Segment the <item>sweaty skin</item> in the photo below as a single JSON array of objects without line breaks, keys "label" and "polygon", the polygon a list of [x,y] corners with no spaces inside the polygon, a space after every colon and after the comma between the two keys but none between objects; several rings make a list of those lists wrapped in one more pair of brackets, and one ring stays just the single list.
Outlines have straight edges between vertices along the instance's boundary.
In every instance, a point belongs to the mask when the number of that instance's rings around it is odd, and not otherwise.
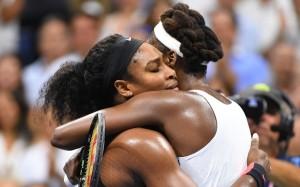
[{"label": "sweaty skin", "polygon": [[[216,131],[216,123],[213,112],[208,104],[204,99],[193,93],[177,91],[166,91],[149,92],[140,94],[132,98],[127,102],[111,108],[100,110],[104,114],[106,123],[106,134],[109,135],[117,133],[131,128],[143,126],[146,127],[156,126],[160,132],[161,130],[167,138],[174,149],[177,156],[183,156],[191,154],[205,146],[212,138]],[[54,146],[64,149],[73,149],[81,147],[84,144],[94,113],[78,120],[70,122],[55,129],[55,131],[51,141]],[[184,134],[188,134],[190,136],[181,136]]]},{"label": "sweaty skin", "polygon": [[[141,128],[137,128],[128,130],[120,134],[108,145],[102,161],[101,175],[100,177],[104,185],[108,187],[124,187],[145,186],[154,187],[158,186],[183,187],[197,187],[190,178],[183,173],[178,164],[175,153],[164,136],[154,131]],[[266,168],[270,167],[267,154],[259,149],[259,139],[254,137],[252,138],[251,147],[248,156],[248,163],[255,162],[260,164]],[[65,166],[64,169],[68,177],[74,184],[78,184],[78,172],[80,156],[79,153],[76,157],[68,161]],[[249,175],[242,175],[231,187],[239,187],[243,186],[248,187],[256,187],[257,185],[254,179]],[[269,169],[265,171],[269,174]]]}]

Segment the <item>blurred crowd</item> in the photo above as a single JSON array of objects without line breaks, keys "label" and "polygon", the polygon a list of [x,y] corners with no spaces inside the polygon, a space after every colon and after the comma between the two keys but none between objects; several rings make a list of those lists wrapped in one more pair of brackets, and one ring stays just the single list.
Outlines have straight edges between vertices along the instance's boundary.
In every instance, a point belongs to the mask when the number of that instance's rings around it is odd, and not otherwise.
[{"label": "blurred crowd", "polygon": [[[63,63],[80,63],[94,43],[106,36],[116,33],[141,39],[146,40],[159,20],[159,16],[176,2],[184,2],[203,15],[210,26],[217,34],[222,43],[224,57],[217,63],[210,63],[208,69],[207,82],[215,88],[229,95],[237,94],[257,83],[264,83],[281,90],[289,96],[299,112],[300,103],[300,0],[170,0],[25,0],[0,0],[0,186],[21,186],[50,187],[63,186],[63,168],[64,163],[71,153],[53,148],[49,143],[52,131],[56,126],[50,115],[42,115],[39,106],[39,93],[44,84]],[[295,121],[295,135],[291,140],[288,152],[291,156],[300,155],[300,131],[299,114]]]}]

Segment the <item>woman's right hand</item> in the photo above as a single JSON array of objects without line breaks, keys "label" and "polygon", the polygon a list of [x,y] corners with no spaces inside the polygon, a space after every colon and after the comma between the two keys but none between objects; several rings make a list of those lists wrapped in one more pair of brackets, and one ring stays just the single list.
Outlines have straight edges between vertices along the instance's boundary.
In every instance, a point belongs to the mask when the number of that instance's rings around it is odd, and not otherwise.
[{"label": "woman's right hand", "polygon": [[267,153],[260,149],[259,148],[259,137],[257,133],[254,133],[252,137],[251,144],[251,146],[248,154],[247,163],[248,165],[253,162],[254,162],[263,166],[266,172],[267,176],[269,176],[271,167],[270,165],[270,161]]},{"label": "woman's right hand", "polygon": [[63,169],[66,174],[68,178],[71,183],[71,184],[75,185],[79,183],[80,167],[81,151],[80,152],[76,152],[66,163]]}]

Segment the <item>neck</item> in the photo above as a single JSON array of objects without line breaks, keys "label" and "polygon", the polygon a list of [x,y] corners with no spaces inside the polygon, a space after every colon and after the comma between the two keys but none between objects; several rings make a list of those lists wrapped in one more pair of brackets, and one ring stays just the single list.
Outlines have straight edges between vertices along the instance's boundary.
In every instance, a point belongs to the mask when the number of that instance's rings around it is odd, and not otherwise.
[{"label": "neck", "polygon": [[185,91],[193,89],[200,89],[206,86],[206,83],[204,81],[204,77],[200,76],[198,76],[187,74],[180,74],[182,75],[178,76],[179,82],[179,86],[180,90],[184,90]]},{"label": "neck", "polygon": [[12,131],[3,131],[3,134],[5,142],[5,147],[8,152],[12,147],[16,139],[16,133]]},{"label": "neck", "polygon": [[2,128],[2,133],[5,138],[8,137],[12,137],[16,136],[16,132],[13,130],[3,130]]},{"label": "neck", "polygon": [[34,135],[31,141],[32,145],[33,144],[40,142],[45,141],[47,140],[47,136],[43,134],[38,134]]}]

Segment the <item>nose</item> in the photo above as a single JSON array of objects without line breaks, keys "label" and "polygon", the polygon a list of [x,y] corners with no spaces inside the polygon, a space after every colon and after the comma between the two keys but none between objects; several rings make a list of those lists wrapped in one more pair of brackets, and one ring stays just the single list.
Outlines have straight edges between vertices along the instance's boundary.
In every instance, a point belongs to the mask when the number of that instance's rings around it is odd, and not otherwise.
[{"label": "nose", "polygon": [[165,72],[167,80],[168,79],[176,79],[177,81],[177,77],[174,69],[170,68],[168,65],[164,64]]}]

